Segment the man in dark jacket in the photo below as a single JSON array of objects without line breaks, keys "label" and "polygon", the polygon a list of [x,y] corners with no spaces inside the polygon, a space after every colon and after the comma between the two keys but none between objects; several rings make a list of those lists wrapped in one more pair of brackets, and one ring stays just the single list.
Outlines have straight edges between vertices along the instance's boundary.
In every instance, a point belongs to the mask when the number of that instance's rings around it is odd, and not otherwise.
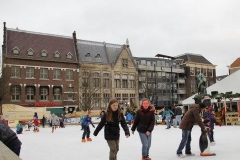
[{"label": "man in dark jacket", "polygon": [[19,156],[20,155],[21,145],[22,144],[20,140],[18,138],[15,132],[9,128],[9,127],[6,123],[1,120],[0,121],[0,141],[1,141],[11,150],[17,155]]},{"label": "man in dark jacket", "polygon": [[193,127],[194,123],[197,123],[202,130],[205,130],[204,126],[201,119],[200,112],[204,110],[206,107],[207,106],[203,103],[199,103],[201,104],[193,104],[185,114],[182,120],[179,128],[182,129],[182,139],[177,150],[177,156],[182,158],[185,157],[182,153],[183,148],[185,147],[185,154],[188,156],[193,156],[196,154],[191,153],[191,131]]}]

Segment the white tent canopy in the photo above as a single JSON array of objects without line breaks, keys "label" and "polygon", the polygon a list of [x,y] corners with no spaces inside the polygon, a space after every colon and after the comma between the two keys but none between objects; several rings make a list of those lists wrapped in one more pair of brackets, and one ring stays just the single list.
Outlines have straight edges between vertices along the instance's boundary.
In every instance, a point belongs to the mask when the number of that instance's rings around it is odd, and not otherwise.
[{"label": "white tent canopy", "polygon": [[[206,87],[207,93],[208,94],[212,95],[211,94],[212,91],[218,91],[218,93],[224,93],[232,91],[233,95],[235,93],[240,93],[240,70],[239,70],[230,75],[218,82],[212,85],[207,88]],[[194,99],[193,99],[196,94],[182,101],[183,106],[184,105],[188,105],[193,104],[195,103]],[[238,101],[238,98],[237,99]]]}]

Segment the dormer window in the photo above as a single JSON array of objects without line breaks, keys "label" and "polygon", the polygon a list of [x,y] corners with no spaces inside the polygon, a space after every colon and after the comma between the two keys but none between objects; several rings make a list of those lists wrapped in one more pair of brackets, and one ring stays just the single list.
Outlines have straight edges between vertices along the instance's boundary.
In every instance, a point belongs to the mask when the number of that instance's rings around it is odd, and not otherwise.
[{"label": "dormer window", "polygon": [[13,50],[13,54],[18,55],[19,55],[20,51],[18,47],[14,47]]},{"label": "dormer window", "polygon": [[67,59],[72,59],[72,54],[69,52],[67,55]]},{"label": "dormer window", "polygon": [[54,54],[55,59],[56,58],[60,58],[60,54],[57,50]]},{"label": "dormer window", "polygon": [[89,57],[91,57],[90,53],[88,53],[84,56],[88,58]]},{"label": "dormer window", "polygon": [[98,54],[94,57],[97,59],[101,59],[100,54]]},{"label": "dormer window", "polygon": [[30,48],[27,52],[28,56],[33,56],[34,52],[33,49]]},{"label": "dormer window", "polygon": [[47,57],[47,53],[44,49],[41,53],[41,57]]}]

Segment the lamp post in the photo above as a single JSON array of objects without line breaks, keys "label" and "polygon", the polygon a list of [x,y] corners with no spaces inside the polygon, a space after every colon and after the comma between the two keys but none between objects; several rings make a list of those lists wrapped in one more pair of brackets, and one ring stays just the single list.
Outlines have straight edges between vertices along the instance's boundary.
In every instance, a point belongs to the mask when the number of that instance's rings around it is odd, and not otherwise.
[{"label": "lamp post", "polygon": [[172,70],[172,64],[171,66],[171,106],[173,106],[173,83]]}]

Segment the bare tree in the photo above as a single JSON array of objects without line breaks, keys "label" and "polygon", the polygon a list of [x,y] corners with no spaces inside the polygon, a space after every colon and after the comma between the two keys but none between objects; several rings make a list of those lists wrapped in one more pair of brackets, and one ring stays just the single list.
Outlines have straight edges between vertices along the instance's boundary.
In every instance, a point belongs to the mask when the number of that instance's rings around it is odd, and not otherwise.
[{"label": "bare tree", "polygon": [[91,110],[95,107],[99,107],[95,105],[100,105],[101,103],[101,95],[100,91],[102,87],[101,82],[101,78],[99,73],[86,70],[85,69],[82,73],[80,81],[80,85],[79,104],[79,109],[84,111]]}]

